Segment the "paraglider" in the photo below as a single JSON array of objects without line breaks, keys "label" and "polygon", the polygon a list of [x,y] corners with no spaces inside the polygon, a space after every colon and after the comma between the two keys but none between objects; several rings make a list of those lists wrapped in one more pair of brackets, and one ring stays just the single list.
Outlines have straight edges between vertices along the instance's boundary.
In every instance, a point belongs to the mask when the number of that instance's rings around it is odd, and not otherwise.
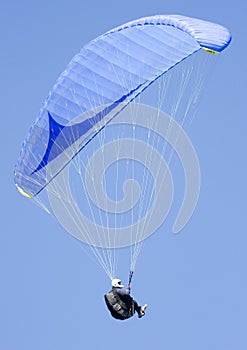
[{"label": "paraglider", "polygon": [[[15,185],[20,193],[41,203],[38,198],[46,190],[55,215],[65,230],[82,242],[88,244],[110,279],[116,282],[116,249],[127,246],[131,247],[131,267],[132,277],[143,240],[159,228],[162,222],[154,219],[151,210],[154,194],[165,190],[161,179],[164,174],[169,181],[169,172],[162,170],[156,158],[161,137],[154,138],[151,133],[153,121],[163,116],[160,109],[152,119],[149,114],[146,120],[150,130],[132,147],[132,140],[137,141],[137,129],[140,124],[134,105],[154,84],[171,72],[185,60],[201,51],[211,54],[219,53],[229,45],[231,38],[229,31],[223,26],[198,19],[177,15],[159,15],[134,20],[109,31],[88,43],[70,62],[53,87],[44,103],[23,144],[14,175]],[[107,132],[114,121],[124,110],[134,114],[131,132],[126,138],[128,145],[119,141],[120,137],[128,128],[123,126],[127,119],[123,116],[114,132],[116,160],[124,159],[124,170],[116,171],[115,180],[115,193],[107,197],[103,192],[107,189],[105,168],[111,168],[113,162],[107,154],[115,149],[110,146],[111,139]],[[143,171],[142,185],[146,188],[141,196],[141,189],[134,182],[126,181],[127,176],[132,177],[135,170],[140,173],[139,164],[133,165],[137,147],[143,152],[145,142],[150,142],[152,150],[141,158],[143,163],[153,161],[156,174],[152,183],[156,185],[156,191],[150,190],[147,184],[150,176],[148,171]],[[129,296],[129,300],[125,295],[132,309],[121,317],[128,318],[135,310],[141,318],[145,313],[146,303],[142,308]],[[107,305],[112,305],[112,300],[118,300],[114,305],[124,311],[120,295],[113,287],[113,291],[105,296]],[[77,198],[71,191],[71,184],[77,188],[77,182],[71,180],[72,172],[76,170],[83,188]],[[123,191],[124,198],[119,199],[119,178],[126,184]],[[181,98],[181,92],[172,110],[172,118],[176,114]],[[190,86],[191,93],[188,99],[192,105],[197,97]],[[170,208],[168,201],[160,207],[161,215],[165,216],[162,207]],[[102,167],[105,180],[99,181],[98,175]],[[167,128],[169,134],[175,123],[171,119]],[[183,220],[184,226],[189,219],[188,212]],[[96,199],[101,204],[98,210],[95,204]],[[183,118],[188,114],[189,107],[187,105]],[[81,206],[87,207],[82,215]],[[100,187],[96,189],[96,181],[100,183]],[[161,198],[169,198],[162,192]],[[177,139],[170,144],[177,145]],[[123,213],[128,215],[123,221]],[[144,205],[145,197],[149,202]],[[132,205],[126,203],[129,198]],[[96,160],[91,162],[90,156]],[[73,170],[69,168],[73,162]],[[178,133],[182,134],[181,126]],[[148,213],[145,217],[144,208]],[[99,145],[100,151],[95,150]],[[138,207],[138,198],[141,199]]]},{"label": "paraglider", "polygon": [[113,317],[120,320],[125,320],[133,316],[136,311],[140,319],[145,315],[145,311],[147,307],[147,303],[142,306],[139,306],[136,300],[133,299],[130,295],[130,285],[128,285],[127,289],[123,290],[124,286],[122,284],[121,280],[117,278],[112,280],[112,289],[104,296],[106,304],[112,316]]}]

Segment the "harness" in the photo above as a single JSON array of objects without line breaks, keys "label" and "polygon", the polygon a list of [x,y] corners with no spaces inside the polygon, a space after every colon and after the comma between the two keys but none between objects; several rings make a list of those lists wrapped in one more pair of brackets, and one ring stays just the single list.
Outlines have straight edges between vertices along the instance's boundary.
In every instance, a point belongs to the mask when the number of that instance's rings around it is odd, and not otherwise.
[{"label": "harness", "polygon": [[130,318],[134,313],[134,302],[131,296],[129,296],[129,300],[130,299],[128,303],[122,300],[115,290],[112,290],[106,294],[104,296],[106,304],[111,314],[114,318],[123,320],[126,319]]}]

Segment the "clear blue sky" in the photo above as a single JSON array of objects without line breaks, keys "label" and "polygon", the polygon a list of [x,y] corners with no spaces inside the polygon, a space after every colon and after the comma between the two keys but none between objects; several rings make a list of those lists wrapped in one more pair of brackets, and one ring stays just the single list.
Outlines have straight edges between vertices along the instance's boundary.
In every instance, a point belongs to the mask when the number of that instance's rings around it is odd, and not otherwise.
[{"label": "clear blue sky", "polygon": [[[247,305],[246,254],[247,241],[246,230],[246,133],[247,129],[246,112],[246,6],[243,1],[237,0],[228,4],[224,1],[163,0],[87,1],[76,0],[64,1],[10,1],[2,3],[0,16],[1,38],[1,171],[1,227],[0,260],[1,277],[0,298],[0,349],[6,350],[103,349],[116,348],[120,350],[128,348],[187,350],[243,350],[247,349],[246,324]],[[145,246],[135,277],[134,293],[140,303],[149,303],[146,317],[141,320],[136,318],[120,323],[110,318],[103,302],[103,295],[109,287],[109,281],[104,274],[83,252],[71,237],[64,232],[54,219],[17,193],[13,181],[13,168],[19,153],[21,144],[45,97],[57,78],[73,55],[87,42],[110,28],[136,18],[149,15],[174,13],[201,18],[225,25],[232,32],[233,40],[228,49],[223,53],[217,68],[206,89],[197,117],[190,130],[190,136],[198,154],[202,175],[201,193],[196,211],[189,223],[180,235],[174,236],[167,231],[163,236],[153,236]]]}]

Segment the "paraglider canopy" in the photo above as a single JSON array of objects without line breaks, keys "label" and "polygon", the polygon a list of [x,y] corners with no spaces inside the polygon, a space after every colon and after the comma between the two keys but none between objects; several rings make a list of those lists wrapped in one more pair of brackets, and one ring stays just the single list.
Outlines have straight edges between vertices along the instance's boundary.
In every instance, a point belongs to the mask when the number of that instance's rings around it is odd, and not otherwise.
[{"label": "paraglider canopy", "polygon": [[[24,142],[19,160],[15,168],[15,183],[20,193],[31,198],[39,193],[68,163],[111,119],[118,114],[120,109],[127,105],[154,81],[177,64],[200,49],[204,49],[211,53],[220,52],[226,48],[232,38],[227,29],[220,25],[198,19],[177,15],[158,15],[139,19],[120,26],[95,39],[82,48],[81,52],[73,58],[59,78],[48,96],[29,132],[27,140]],[[47,165],[58,158],[51,174],[47,172]],[[71,145],[75,146],[67,152]]]}]

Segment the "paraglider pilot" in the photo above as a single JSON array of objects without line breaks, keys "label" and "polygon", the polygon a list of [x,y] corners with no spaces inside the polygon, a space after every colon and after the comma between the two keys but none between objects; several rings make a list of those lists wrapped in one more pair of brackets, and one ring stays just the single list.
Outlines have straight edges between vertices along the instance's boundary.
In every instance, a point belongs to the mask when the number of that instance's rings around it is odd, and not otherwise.
[{"label": "paraglider pilot", "polygon": [[145,314],[145,310],[147,307],[147,303],[143,306],[139,306],[137,302],[130,296],[130,284],[125,291],[120,279],[112,279],[112,289],[104,296],[106,304],[110,312],[113,317],[120,320],[124,320],[129,318],[133,316],[136,311],[139,318],[143,317]]}]

